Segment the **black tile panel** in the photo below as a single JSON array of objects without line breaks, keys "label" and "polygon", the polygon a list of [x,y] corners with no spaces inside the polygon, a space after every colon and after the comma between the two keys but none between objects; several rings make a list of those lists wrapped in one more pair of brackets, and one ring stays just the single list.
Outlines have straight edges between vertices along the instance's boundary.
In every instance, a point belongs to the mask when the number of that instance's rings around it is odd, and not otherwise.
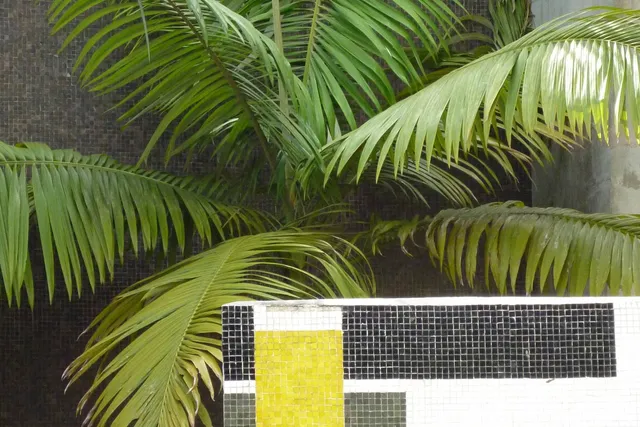
[{"label": "black tile panel", "polygon": [[223,352],[224,358],[223,365],[224,379],[228,381],[251,380],[255,379],[255,372],[254,355],[255,351],[254,336],[254,321],[253,308],[249,306],[224,306],[222,316],[223,324]]},{"label": "black tile panel", "polygon": [[614,317],[612,304],[566,305],[479,305],[457,306],[353,306],[343,308],[344,352],[345,379],[431,379],[612,377],[616,375]]}]

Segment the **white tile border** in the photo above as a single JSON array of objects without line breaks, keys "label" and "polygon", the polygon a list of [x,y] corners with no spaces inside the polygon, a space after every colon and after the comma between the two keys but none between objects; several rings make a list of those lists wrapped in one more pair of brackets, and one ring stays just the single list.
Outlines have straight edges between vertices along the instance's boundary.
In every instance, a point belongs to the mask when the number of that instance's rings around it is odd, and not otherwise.
[{"label": "white tile border", "polygon": [[346,380],[344,393],[381,393],[406,392],[406,427],[446,426],[451,427],[550,427],[623,427],[638,427],[638,410],[634,404],[639,383],[620,378],[574,378],[570,379],[558,379],[551,381],[542,379],[485,379],[463,380]]},{"label": "white tile border", "polygon": [[298,306],[302,307],[347,306],[382,306],[413,305],[417,306],[466,305],[540,305],[549,304],[553,305],[570,304],[594,304],[603,303],[626,304],[631,302],[640,304],[640,297],[512,297],[498,297],[443,297],[387,299],[381,298],[359,299],[290,300],[286,301],[254,301],[226,304],[230,306],[279,307],[293,307]]},{"label": "white tile border", "polygon": [[256,384],[255,380],[244,380],[242,381],[225,381],[223,385],[223,393],[226,394],[256,394]]},{"label": "white tile border", "polygon": [[338,306],[326,306],[318,307],[313,305],[297,306],[273,304],[275,305],[259,305],[254,307],[254,331],[310,331],[333,330],[342,331],[342,309]]}]

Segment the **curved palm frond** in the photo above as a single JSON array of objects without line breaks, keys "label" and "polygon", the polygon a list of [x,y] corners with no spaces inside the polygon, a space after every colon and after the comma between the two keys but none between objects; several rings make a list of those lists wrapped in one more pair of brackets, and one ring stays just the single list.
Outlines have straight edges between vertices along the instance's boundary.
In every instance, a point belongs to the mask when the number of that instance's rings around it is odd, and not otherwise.
[{"label": "curved palm frond", "polygon": [[483,56],[514,42],[533,30],[533,19],[530,0],[490,0],[489,5],[490,20],[483,16],[470,14],[461,16],[459,20],[459,28],[455,27],[446,32],[441,41],[441,47],[435,56],[424,51],[422,55],[425,59],[423,66],[427,71],[422,77],[422,86],[405,88],[398,95],[399,99],[403,99],[457,69]]},{"label": "curved palm frond", "polygon": [[[358,251],[348,243],[325,233],[300,230],[284,230],[229,240],[135,285],[116,298],[92,324],[94,332],[84,353],[70,365],[65,375],[72,383],[95,365],[104,364],[80,404],[79,410],[95,397],[86,421],[94,425],[181,427],[194,424],[196,417],[211,425],[198,388],[200,380],[214,396],[214,384],[211,373],[221,380],[221,309],[223,304],[245,300],[338,297],[366,297],[376,291],[369,273],[363,274],[353,262],[347,260],[342,254],[347,250]],[[306,260],[311,269],[303,269],[296,260]],[[117,351],[112,359],[107,356]]]},{"label": "curved palm frond", "polygon": [[[561,147],[568,150],[582,145],[571,132],[560,132],[539,122],[532,133],[528,133],[517,122],[511,130],[511,138],[515,143],[510,146],[505,145],[497,138],[492,135],[485,141],[483,151],[466,153],[456,162],[448,162],[444,154],[434,152],[428,160],[421,157],[416,165],[411,158],[407,160],[407,167],[400,171],[395,170],[391,163],[385,162],[376,170],[365,166],[361,176],[357,175],[356,159],[352,159],[343,172],[349,185],[354,186],[362,179],[367,181],[376,182],[392,190],[397,190],[426,204],[425,191],[433,191],[455,205],[462,206],[470,206],[477,200],[469,184],[474,183],[478,185],[478,190],[494,195],[496,186],[501,186],[503,180],[507,179],[517,183],[519,178],[518,168],[528,173],[532,163],[544,164],[553,161],[552,154],[544,140],[553,139]],[[311,161],[298,169],[298,179],[302,187],[310,194],[330,191],[335,192],[335,187],[346,185],[331,179],[317,168],[318,163]],[[321,153],[325,161],[329,161],[340,141],[326,146]],[[501,115],[496,113],[495,133],[499,135],[506,131]],[[501,177],[493,170],[501,169],[505,176]],[[482,145],[482,141],[478,141],[478,145]]]},{"label": "curved palm frond", "polygon": [[277,168],[277,153],[282,150],[294,161],[314,156],[319,144],[315,136],[278,105],[278,85],[282,86],[295,104],[298,95],[304,98],[301,84],[292,72],[289,64],[271,40],[260,32],[246,19],[216,0],[144,0],[136,1],[54,0],[49,17],[54,23],[54,33],[78,22],[70,31],[63,48],[95,23],[106,22],[85,44],[77,60],[75,68],[82,68],[80,79],[83,84],[100,93],[128,90],[130,84],[137,84],[118,105],[129,107],[121,119],[129,122],[148,112],[159,112],[163,118],[140,159],[145,160],[164,134],[171,134],[166,158],[181,152],[201,149],[215,144],[215,153],[227,163],[236,161],[239,153],[242,161],[248,162],[256,147],[260,147],[272,171]]},{"label": "curved palm frond", "polygon": [[533,17],[531,13],[531,0],[490,0],[489,7],[489,11],[492,23],[491,28],[493,32],[494,43],[497,48],[501,48],[511,43],[516,41],[533,30]]},{"label": "curved palm frond", "polygon": [[[420,84],[398,90],[396,96],[397,100],[401,100],[417,92],[453,71],[493,51],[493,38],[486,34],[492,32],[493,24],[487,18],[477,15],[467,14],[459,17],[457,23],[440,37],[440,47],[435,53],[425,49],[419,49],[419,56],[423,58],[421,67],[423,71],[421,75]],[[479,27],[478,31],[473,27]]]},{"label": "curved palm frond", "polygon": [[245,232],[262,232],[269,221],[268,217],[253,211],[214,201],[225,190],[218,184],[190,177],[183,178],[123,165],[104,155],[84,156],[72,150],[53,150],[43,144],[29,143],[12,146],[0,142],[0,270],[9,302],[15,297],[19,304],[24,284],[31,304],[33,306],[33,284],[29,256],[30,216],[36,220],[50,295],[53,299],[56,264],[56,257],[70,298],[73,294],[73,284],[81,294],[84,271],[92,288],[113,276],[115,259],[122,259],[129,244],[136,254],[140,244],[145,251],[151,251],[160,245],[165,254],[176,247],[184,251],[195,232],[206,245]]},{"label": "curved palm frond", "polygon": [[[488,168],[484,171],[481,164],[477,166],[472,162],[462,160],[457,164],[452,164],[450,168],[445,164],[431,164],[428,168],[424,166],[417,168],[410,166],[402,174],[396,175],[391,165],[384,166],[377,182],[394,193],[399,191],[409,198],[419,201],[428,206],[429,204],[425,197],[426,190],[437,194],[457,206],[471,206],[477,201],[473,190],[465,183],[463,178],[467,178],[478,184],[486,191],[491,193],[496,180],[486,175],[492,171]],[[374,172],[369,172],[365,178],[375,182]]]},{"label": "curved palm frond", "polygon": [[412,257],[411,253],[407,247],[407,243],[412,243],[416,248],[420,246],[415,237],[421,233],[425,233],[433,219],[431,216],[422,217],[417,215],[409,220],[384,220],[375,216],[371,217],[369,224],[367,229],[356,234],[351,240],[353,244],[359,247],[364,251],[370,251],[374,255],[382,255],[382,247],[389,245],[397,240],[402,250],[407,255]]},{"label": "curved palm frond", "polygon": [[520,126],[526,134],[534,134],[540,125],[539,111],[548,127],[560,133],[567,129],[580,136],[594,127],[600,136],[607,139],[610,132],[618,134],[622,131],[635,137],[640,132],[638,106],[640,79],[636,71],[640,44],[640,11],[609,8],[569,15],[551,22],[503,48],[450,73],[424,89],[396,104],[371,119],[358,129],[346,135],[331,148],[336,151],[326,173],[341,172],[354,157],[358,159],[357,176],[376,158],[378,174],[385,162],[390,161],[397,172],[405,167],[409,158],[430,160],[434,153],[455,162],[462,153],[483,149],[499,114],[502,118],[508,142],[515,127]]},{"label": "curved palm frond", "polygon": [[534,282],[538,279],[540,292],[544,292],[547,283],[551,282],[558,294],[584,295],[586,288],[593,295],[600,295],[608,289],[615,296],[621,291],[626,295],[640,293],[640,215],[586,214],[567,209],[553,208],[529,208],[518,202],[502,204],[491,204],[471,209],[449,210],[442,211],[433,219],[426,233],[429,251],[451,278],[473,286],[479,249],[483,246],[485,285],[495,284],[500,293],[506,293],[509,285],[514,292],[518,281],[522,279],[527,293],[533,292]]},{"label": "curved palm frond", "polygon": [[[293,68],[310,92],[312,100],[301,113],[316,128],[316,133],[326,140],[327,130],[334,136],[334,123],[344,121],[351,130],[357,127],[357,112],[352,111],[354,104],[369,117],[383,109],[383,103],[387,105],[395,102],[394,87],[387,70],[406,86],[418,86],[423,71],[421,64],[424,52],[432,55],[441,47],[440,39],[458,20],[446,0],[393,0],[389,2],[370,0],[355,3],[349,0],[279,1],[280,11],[273,11],[273,2],[255,1],[243,5],[243,13],[264,33],[280,41],[282,49]],[[279,26],[275,24],[275,16],[280,16]]]}]

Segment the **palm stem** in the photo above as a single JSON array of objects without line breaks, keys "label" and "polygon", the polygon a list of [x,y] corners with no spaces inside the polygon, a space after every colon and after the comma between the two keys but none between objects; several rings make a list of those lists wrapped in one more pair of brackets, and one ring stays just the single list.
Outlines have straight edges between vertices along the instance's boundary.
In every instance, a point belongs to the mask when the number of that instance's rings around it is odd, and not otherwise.
[{"label": "palm stem", "polygon": [[[274,39],[276,44],[279,51],[284,54],[284,46],[282,30],[282,26],[280,8],[280,0],[272,0],[273,17],[274,35]],[[288,115],[288,100],[286,92],[282,81],[279,81],[278,87],[279,91],[280,106],[284,113]]]},{"label": "palm stem", "polygon": [[309,74],[311,58],[313,51],[313,46],[315,42],[315,36],[319,11],[322,0],[316,0],[315,2],[313,16],[310,30],[309,34],[306,54],[305,65],[303,76],[303,83],[307,84]]}]

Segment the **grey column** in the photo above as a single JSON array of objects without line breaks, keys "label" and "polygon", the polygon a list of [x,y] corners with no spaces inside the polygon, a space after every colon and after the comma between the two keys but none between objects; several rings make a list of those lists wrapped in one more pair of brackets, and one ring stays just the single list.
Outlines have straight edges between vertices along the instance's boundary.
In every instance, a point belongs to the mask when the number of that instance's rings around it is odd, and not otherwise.
[{"label": "grey column", "polygon": [[[537,167],[534,171],[533,205],[538,206],[554,206],[572,208],[587,212],[632,213],[640,213],[640,148],[635,143],[631,144],[625,139],[616,140],[612,138],[608,147],[604,142],[594,140],[583,149],[579,149],[569,153],[554,147],[555,163],[542,168]],[[533,0],[533,11],[537,25],[566,13],[597,5],[631,8],[640,8],[640,0],[611,0],[607,1],[585,0]]]}]

